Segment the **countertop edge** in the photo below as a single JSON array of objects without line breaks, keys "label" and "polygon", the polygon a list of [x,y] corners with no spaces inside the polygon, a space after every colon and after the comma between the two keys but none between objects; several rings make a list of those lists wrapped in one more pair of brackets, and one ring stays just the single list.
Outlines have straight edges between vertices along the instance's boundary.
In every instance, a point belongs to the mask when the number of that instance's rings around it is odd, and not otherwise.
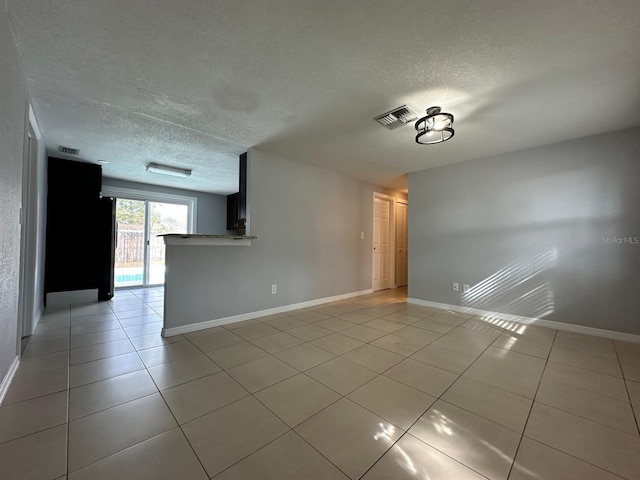
[{"label": "countertop edge", "polygon": [[197,234],[166,234],[157,236],[163,237],[165,245],[180,246],[251,246],[251,241],[258,238],[255,236],[219,235]]}]

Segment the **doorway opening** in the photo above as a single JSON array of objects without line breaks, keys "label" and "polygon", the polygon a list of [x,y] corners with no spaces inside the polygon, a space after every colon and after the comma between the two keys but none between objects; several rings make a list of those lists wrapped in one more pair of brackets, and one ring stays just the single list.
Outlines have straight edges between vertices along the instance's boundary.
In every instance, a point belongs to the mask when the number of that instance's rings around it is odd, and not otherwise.
[{"label": "doorway opening", "polygon": [[39,289],[43,267],[39,264],[42,259],[42,244],[40,240],[42,236],[42,209],[41,204],[43,197],[39,190],[40,182],[43,174],[42,167],[39,163],[39,150],[42,137],[33,109],[29,103],[26,110],[23,166],[22,175],[22,192],[20,214],[20,255],[19,278],[18,319],[18,339],[30,336],[35,332],[42,308],[42,302]]},{"label": "doorway opening", "polygon": [[395,245],[396,249],[395,262],[395,283],[397,287],[407,286],[408,282],[408,202],[399,199],[396,203],[396,212]]},{"label": "doorway opening", "polygon": [[376,291],[391,288],[394,284],[393,278],[394,258],[391,254],[394,250],[394,242],[395,238],[391,234],[392,231],[395,200],[393,197],[378,193],[374,193],[373,214],[373,270],[372,289]]},{"label": "doorway opening", "polygon": [[173,201],[163,201],[141,200],[133,198],[116,198],[116,240],[114,270],[114,284],[116,288],[120,287],[164,285],[165,255],[165,248],[163,239],[157,235],[171,233],[192,233],[192,219],[191,206],[187,203],[177,203]]},{"label": "doorway opening", "polygon": [[372,287],[374,291],[408,286],[408,204],[407,200],[380,193],[374,191],[373,198],[373,248]]}]

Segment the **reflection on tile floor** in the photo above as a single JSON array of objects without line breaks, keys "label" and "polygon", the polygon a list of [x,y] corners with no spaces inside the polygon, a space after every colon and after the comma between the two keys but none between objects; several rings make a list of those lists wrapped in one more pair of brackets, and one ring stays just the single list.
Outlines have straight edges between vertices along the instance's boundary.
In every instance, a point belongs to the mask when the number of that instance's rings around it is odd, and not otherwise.
[{"label": "reflection on tile floor", "polygon": [[0,409],[0,470],[4,479],[108,479],[361,479],[366,480],[479,479],[543,480],[552,479],[640,479],[640,345],[537,327],[513,324],[406,303],[406,289],[392,290],[164,339],[160,336],[164,292],[161,288],[119,290],[112,301],[48,310],[24,349],[22,363]]}]

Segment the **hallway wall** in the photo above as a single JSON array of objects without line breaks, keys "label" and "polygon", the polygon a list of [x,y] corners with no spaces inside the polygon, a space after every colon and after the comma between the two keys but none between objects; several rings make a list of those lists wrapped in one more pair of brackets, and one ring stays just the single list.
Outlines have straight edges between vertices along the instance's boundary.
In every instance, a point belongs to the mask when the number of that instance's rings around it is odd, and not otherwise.
[{"label": "hallway wall", "polygon": [[23,157],[27,94],[26,80],[22,72],[22,68],[14,41],[5,4],[1,3],[0,8],[0,92],[0,167],[0,244],[0,379],[3,379],[16,359],[18,343],[18,327],[17,323],[19,286],[20,227],[19,221],[21,202]]}]

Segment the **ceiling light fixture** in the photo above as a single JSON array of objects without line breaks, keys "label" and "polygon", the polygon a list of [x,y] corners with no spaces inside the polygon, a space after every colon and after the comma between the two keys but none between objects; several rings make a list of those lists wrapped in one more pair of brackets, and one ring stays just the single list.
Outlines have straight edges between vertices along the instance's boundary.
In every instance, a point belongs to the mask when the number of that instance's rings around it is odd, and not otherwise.
[{"label": "ceiling light fixture", "polygon": [[193,171],[190,169],[186,169],[168,166],[156,164],[157,163],[151,163],[146,166],[146,171],[156,173],[180,177],[189,177]]},{"label": "ceiling light fixture", "polygon": [[415,128],[418,132],[415,138],[416,142],[424,145],[440,143],[448,140],[454,136],[454,130],[452,127],[454,120],[453,114],[441,113],[441,107],[435,106],[426,110],[427,115],[416,121]]}]

